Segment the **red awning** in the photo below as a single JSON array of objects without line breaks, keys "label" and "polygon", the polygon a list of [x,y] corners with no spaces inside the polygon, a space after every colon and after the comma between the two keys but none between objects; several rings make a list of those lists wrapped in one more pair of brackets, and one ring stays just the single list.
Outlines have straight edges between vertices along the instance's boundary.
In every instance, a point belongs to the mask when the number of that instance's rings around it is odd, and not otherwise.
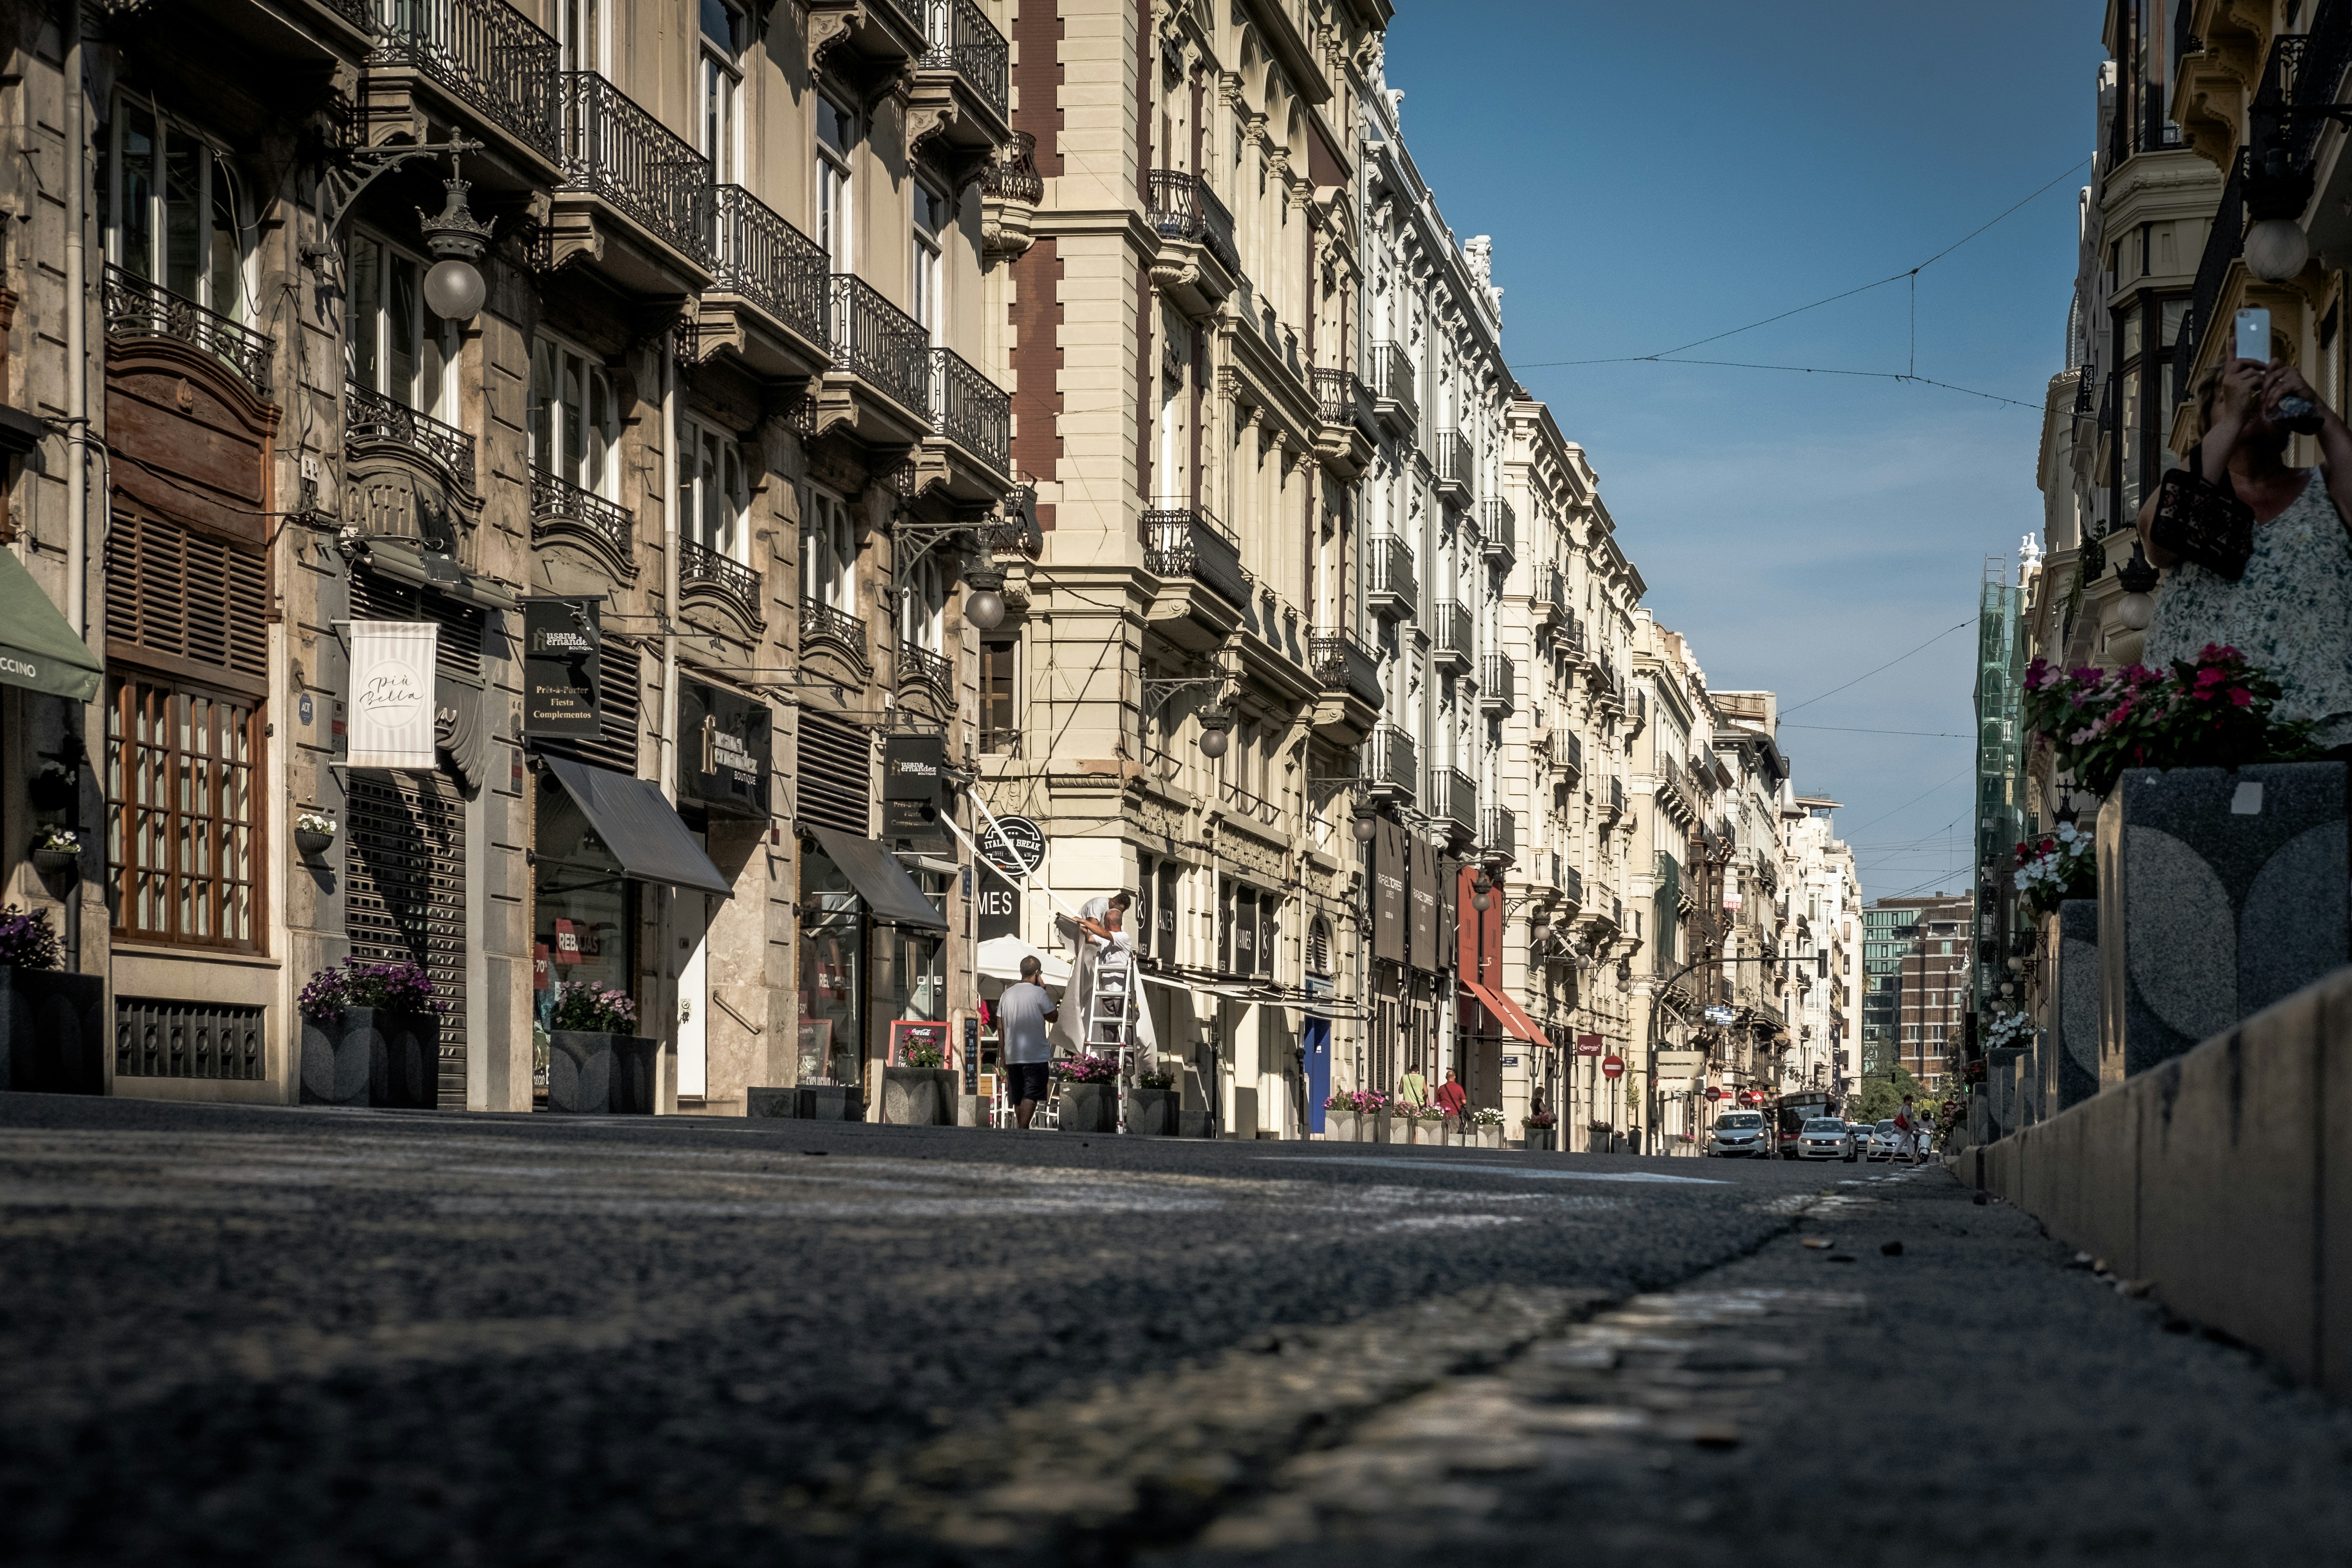
[{"label": "red awning", "polygon": [[1549,1045],[1549,1039],[1529,1016],[1505,994],[1473,981],[1465,981],[1464,985],[1491,1013],[1499,1020],[1509,1033],[1532,1044]]}]

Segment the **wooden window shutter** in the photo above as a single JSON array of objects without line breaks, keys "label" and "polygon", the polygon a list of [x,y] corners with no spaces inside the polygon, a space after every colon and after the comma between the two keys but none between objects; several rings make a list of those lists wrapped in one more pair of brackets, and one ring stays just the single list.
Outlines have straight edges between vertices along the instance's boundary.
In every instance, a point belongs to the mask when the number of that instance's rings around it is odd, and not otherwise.
[{"label": "wooden window shutter", "polygon": [[105,595],[109,654],[257,693],[268,689],[268,570],[263,552],[193,531],[178,523],[132,511],[116,515],[107,542]]}]

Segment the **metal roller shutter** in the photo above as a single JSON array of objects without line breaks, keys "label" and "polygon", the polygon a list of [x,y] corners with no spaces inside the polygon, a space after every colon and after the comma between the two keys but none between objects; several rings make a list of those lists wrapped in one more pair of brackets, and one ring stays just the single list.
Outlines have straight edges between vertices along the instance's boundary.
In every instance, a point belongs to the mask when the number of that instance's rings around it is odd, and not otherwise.
[{"label": "metal roller shutter", "polygon": [[844,721],[803,710],[799,717],[797,776],[794,802],[798,820],[865,837],[871,837],[872,746],[866,731]]},{"label": "metal roller shutter", "polygon": [[466,1109],[466,968],[467,944],[464,802],[456,782],[443,774],[354,773],[347,795],[348,871],[346,882],[346,927],[354,956],[379,961],[407,959],[423,964],[447,1006],[440,1032],[439,1105],[445,1109]]}]

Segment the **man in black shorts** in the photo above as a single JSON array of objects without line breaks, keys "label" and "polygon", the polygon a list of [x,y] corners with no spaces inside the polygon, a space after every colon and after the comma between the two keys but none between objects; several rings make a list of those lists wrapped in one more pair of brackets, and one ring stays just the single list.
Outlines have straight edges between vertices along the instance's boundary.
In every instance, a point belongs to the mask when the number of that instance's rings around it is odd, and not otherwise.
[{"label": "man in black shorts", "polygon": [[1014,1102],[1019,1129],[1028,1130],[1037,1103],[1045,1098],[1051,1049],[1048,1031],[1059,1010],[1039,980],[1041,961],[1034,955],[1021,960],[1020,980],[1004,991],[997,1005],[1002,1063],[1008,1078],[1007,1099]]}]

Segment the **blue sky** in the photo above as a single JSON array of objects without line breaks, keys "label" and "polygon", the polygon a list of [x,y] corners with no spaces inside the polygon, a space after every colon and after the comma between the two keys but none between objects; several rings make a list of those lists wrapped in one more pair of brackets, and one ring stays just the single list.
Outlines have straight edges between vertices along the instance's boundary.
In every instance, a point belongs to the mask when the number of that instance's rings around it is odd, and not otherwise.
[{"label": "blue sky", "polygon": [[[1653,353],[1902,271],[1935,254],[2091,153],[2102,9],[2088,0],[1810,0],[1797,7],[1730,0],[1648,5],[1398,0],[1386,58],[1408,145],[1457,236],[1493,235],[1508,362],[1587,453],[1660,621],[1689,636],[1714,687],[1775,689],[1787,708],[1842,684],[1973,615],[1984,562],[2040,527],[2037,412],[1893,381],[1648,363],[1544,367],[1545,362]],[[1838,829],[1856,848],[1867,897],[1968,886],[1973,631],[1958,630],[1885,673],[1790,714],[1781,736],[1801,789],[1843,800]],[[2087,164],[1916,280],[1916,374],[2037,404],[2062,362],[2075,249],[2075,199]],[[1912,355],[1912,290],[1897,284],[1693,351],[1694,357],[1905,372]]]}]

